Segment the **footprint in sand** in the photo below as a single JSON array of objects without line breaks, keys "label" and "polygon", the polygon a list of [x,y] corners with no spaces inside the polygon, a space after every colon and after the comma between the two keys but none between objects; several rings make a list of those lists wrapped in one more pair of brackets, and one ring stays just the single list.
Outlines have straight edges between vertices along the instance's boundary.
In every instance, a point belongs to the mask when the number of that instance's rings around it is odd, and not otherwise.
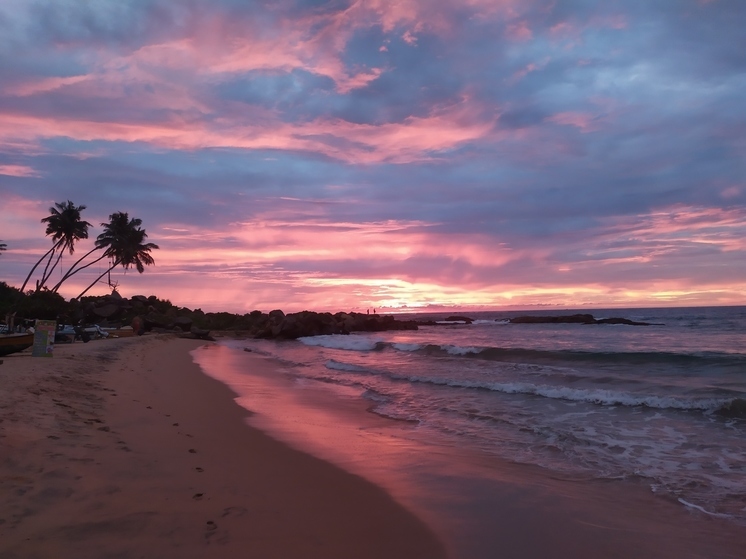
[{"label": "footprint in sand", "polygon": [[224,545],[230,542],[230,536],[227,530],[218,530],[217,524],[213,521],[206,521],[205,539],[208,544],[213,543]]},{"label": "footprint in sand", "polygon": [[224,509],[221,515],[221,518],[235,518],[243,516],[248,513],[248,509],[244,507],[238,506],[233,506]]}]

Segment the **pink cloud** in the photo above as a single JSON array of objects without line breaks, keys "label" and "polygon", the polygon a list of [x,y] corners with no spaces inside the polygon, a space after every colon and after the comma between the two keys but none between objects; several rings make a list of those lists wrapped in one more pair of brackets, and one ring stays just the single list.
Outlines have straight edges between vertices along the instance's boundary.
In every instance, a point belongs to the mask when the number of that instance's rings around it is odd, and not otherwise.
[{"label": "pink cloud", "polygon": [[528,64],[524,67],[517,71],[510,77],[508,81],[512,83],[517,82],[521,80],[530,73],[543,69],[551,60],[551,58],[547,57],[542,60],[538,62],[532,62]]},{"label": "pink cloud", "polygon": [[[319,119],[309,122],[290,123],[279,121],[273,112],[263,109],[241,107],[240,120],[228,116],[212,121],[190,120],[183,118],[160,122],[98,122],[57,118],[43,118],[0,112],[0,142],[11,140],[35,141],[42,138],[67,137],[79,140],[138,141],[174,149],[196,149],[208,147],[228,147],[248,149],[276,149],[310,151],[357,163],[390,162],[406,162],[429,159],[432,151],[451,149],[463,143],[488,136],[494,124],[494,120],[483,119],[479,107],[465,99],[454,105],[434,109],[431,115],[424,117],[409,117],[402,122],[377,125],[351,123],[337,119]],[[186,98],[182,98],[186,109],[189,104]],[[173,103],[179,105],[178,96]]]},{"label": "pink cloud", "polygon": [[24,165],[12,165],[0,165],[0,175],[12,176],[19,177],[40,177],[41,175],[39,172],[31,167]]},{"label": "pink cloud", "polygon": [[533,38],[533,34],[526,21],[523,20],[509,24],[506,28],[506,34],[511,40],[521,42],[530,40]]},{"label": "pink cloud", "polygon": [[39,79],[35,79],[22,83],[13,85],[5,88],[4,90],[6,94],[16,96],[26,96],[53,91],[59,89],[85,81],[90,77],[85,75],[79,75],[81,76],[43,78]]},{"label": "pink cloud", "polygon": [[727,200],[736,198],[740,196],[744,190],[744,189],[738,186],[733,186],[726,188],[720,192],[722,198]]}]

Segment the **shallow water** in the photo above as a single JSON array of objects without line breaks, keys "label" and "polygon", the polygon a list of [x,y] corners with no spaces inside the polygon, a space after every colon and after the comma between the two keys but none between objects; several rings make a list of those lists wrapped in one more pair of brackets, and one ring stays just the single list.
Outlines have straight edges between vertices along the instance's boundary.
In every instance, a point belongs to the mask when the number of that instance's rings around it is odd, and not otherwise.
[{"label": "shallow water", "polygon": [[655,326],[552,324],[507,324],[504,318],[526,313],[474,313],[474,325],[425,326],[416,331],[312,337],[290,342],[252,340],[224,342],[236,350],[247,347],[282,360],[294,378],[358,390],[380,416],[411,422],[422,439],[495,455],[512,462],[538,465],[566,475],[576,475],[604,479],[643,479],[652,490],[712,514],[746,523],[746,420],[722,415],[721,410],[746,397],[746,307],[698,309],[649,309],[589,311],[597,318],[617,316],[659,324]]}]

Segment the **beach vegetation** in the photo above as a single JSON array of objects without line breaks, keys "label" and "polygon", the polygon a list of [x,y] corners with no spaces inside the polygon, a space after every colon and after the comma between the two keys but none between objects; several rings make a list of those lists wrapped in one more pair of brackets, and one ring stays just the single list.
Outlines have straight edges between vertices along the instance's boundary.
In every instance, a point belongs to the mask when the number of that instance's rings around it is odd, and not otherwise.
[{"label": "beach vegetation", "polygon": [[60,315],[64,315],[69,312],[69,304],[61,296],[46,289],[35,292],[24,293],[18,288],[9,285],[5,282],[0,282],[0,319],[11,315],[15,317],[18,324],[24,319],[35,319],[56,320]]},{"label": "beach vegetation", "polygon": [[60,261],[66,250],[70,255],[74,254],[75,246],[78,241],[88,238],[88,228],[92,225],[81,218],[82,211],[86,209],[86,205],[76,206],[71,200],[65,202],[59,202],[49,209],[50,215],[41,219],[41,223],[46,223],[46,235],[51,237],[53,242],[52,246],[34,265],[24,281],[20,291],[23,291],[39,266],[46,261],[41,277],[36,283],[35,292],[41,291]]},{"label": "beach vegetation", "polygon": [[0,318],[4,317],[8,314],[14,312],[18,303],[23,299],[23,294],[20,289],[9,285],[5,281],[0,281]]}]

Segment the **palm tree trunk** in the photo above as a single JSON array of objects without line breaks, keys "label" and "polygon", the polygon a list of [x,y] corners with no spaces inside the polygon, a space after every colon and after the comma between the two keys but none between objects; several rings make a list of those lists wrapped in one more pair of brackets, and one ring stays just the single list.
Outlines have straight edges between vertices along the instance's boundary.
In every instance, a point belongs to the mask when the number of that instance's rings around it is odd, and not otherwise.
[{"label": "palm tree trunk", "polygon": [[97,283],[107,274],[119,264],[121,260],[117,260],[92,283],[81,293],[78,295],[77,299],[81,298]]},{"label": "palm tree trunk", "polygon": [[45,273],[42,277],[41,282],[37,286],[37,292],[45,285],[47,281],[51,276],[54,270],[58,265],[64,252],[64,249],[59,252],[57,259],[54,264],[48,272],[45,269]]},{"label": "palm tree trunk", "polygon": [[[36,291],[38,292],[43,284],[46,280],[46,279],[50,264],[52,262],[55,253],[50,254],[43,272],[41,280],[36,282]],[[64,247],[60,249],[60,257],[62,252],[64,249]]]},{"label": "palm tree trunk", "polygon": [[52,289],[53,292],[57,292],[61,285],[68,279],[80,271],[98,262],[107,256],[105,254],[82,267],[76,269],[76,266],[96,250],[100,250],[100,247],[95,247],[73,264],[63,276],[61,279]]},{"label": "palm tree trunk", "polygon": [[31,277],[36,269],[41,263],[50,253],[54,253],[58,246],[59,246],[60,242],[58,242],[46,253],[41,257],[33,267],[27,276],[21,288],[21,293],[23,293],[25,288]]}]

